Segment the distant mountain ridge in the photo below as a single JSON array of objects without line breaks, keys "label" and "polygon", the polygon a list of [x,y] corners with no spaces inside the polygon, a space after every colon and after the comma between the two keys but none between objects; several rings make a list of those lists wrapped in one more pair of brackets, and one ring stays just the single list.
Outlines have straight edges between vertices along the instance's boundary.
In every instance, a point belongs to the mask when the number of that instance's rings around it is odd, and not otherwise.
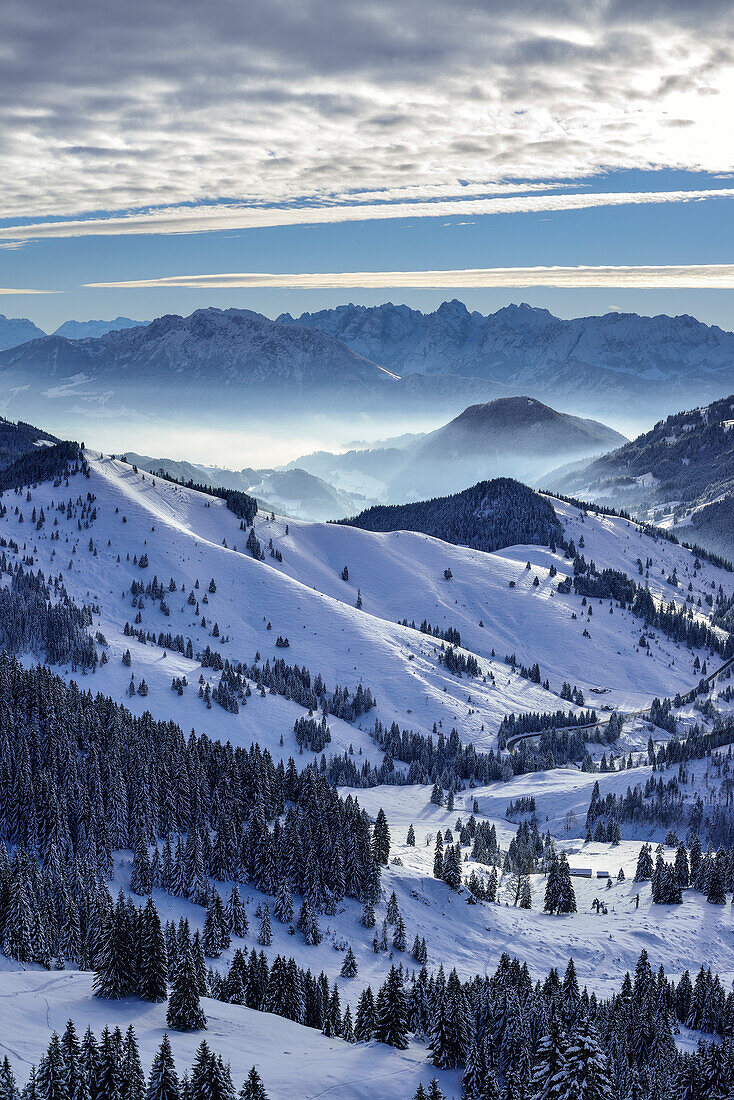
[{"label": "distant mountain ridge", "polygon": [[[605,420],[612,408],[617,422],[641,424],[682,407],[718,399],[734,389],[734,334],[685,316],[618,314],[563,320],[530,305],[511,305],[484,317],[454,299],[428,314],[390,303],[373,307],[346,305],[295,318],[283,313],[276,321],[250,310],[205,308],[184,317],[169,314],[142,325],[121,317],[112,322],[69,322],[48,337],[29,322],[12,321],[0,326],[0,384],[26,417],[49,422],[49,399],[53,416],[122,407],[129,413],[138,405],[178,414],[185,421],[197,415],[246,416],[252,397],[263,403],[262,411],[295,415],[349,412],[386,430],[385,435],[425,426],[406,419],[406,414],[453,417],[472,404],[525,395],[578,415]],[[95,326],[119,324],[134,326],[90,336]],[[72,340],[62,333],[86,334]],[[11,395],[23,392],[22,403]]]},{"label": "distant mountain ridge", "polygon": [[0,351],[19,345],[31,340],[44,337],[45,332],[27,318],[10,318],[0,313]]},{"label": "distant mountain ridge", "polygon": [[451,374],[483,378],[538,394],[603,396],[617,394],[629,403],[642,393],[670,399],[664,388],[672,381],[691,391],[701,385],[721,391],[734,376],[734,333],[706,325],[690,316],[646,316],[618,313],[564,320],[528,304],[510,305],[488,315],[468,311],[462,302],[446,301],[433,313],[424,314],[406,306],[385,305],[367,307],[350,304],[293,318],[285,313],[278,320],[328,332],[362,354],[402,373]]},{"label": "distant mountain ridge", "polygon": [[238,416],[253,411],[252,398],[260,402],[259,411],[285,414],[360,412],[374,417],[406,411],[444,409],[454,414],[473,401],[490,398],[504,391],[503,386],[480,379],[440,378],[412,375],[405,379],[361,355],[330,334],[297,325],[278,323],[250,310],[208,308],[196,311],[187,317],[167,314],[145,325],[72,341],[61,335],[43,336],[0,353],[0,383],[8,392],[25,386],[23,413],[45,418],[50,398],[55,416],[62,410],[78,415],[83,400],[91,416],[95,407],[149,407],[188,422],[192,416]]},{"label": "distant mountain ridge", "polygon": [[398,448],[350,451],[343,455],[329,455],[321,451],[292,462],[334,482],[342,488],[351,488],[370,495],[369,486],[373,485],[373,497],[388,502],[398,502],[460,491],[475,482],[501,476],[516,477],[537,484],[548,471],[564,462],[600,454],[625,442],[625,437],[602,423],[559,412],[528,396],[502,398],[470,406],[445,425]]},{"label": "distant mountain ridge", "polygon": [[68,320],[64,322],[54,331],[53,335],[60,336],[73,340],[106,335],[108,332],[144,326],[150,322],[134,320],[127,317],[119,316],[110,321],[100,320],[90,320],[86,321]]},{"label": "distant mountain ridge", "polygon": [[301,468],[290,468],[282,470],[244,468],[240,470],[229,470],[211,466],[200,465],[184,460],[151,457],[133,452],[126,452],[125,457],[128,462],[154,474],[159,472],[183,482],[206,486],[213,486],[243,491],[255,497],[262,506],[268,510],[274,508],[280,512],[296,518],[318,520],[342,518],[354,513],[355,507],[360,508],[365,501],[354,495],[342,492],[327,482]]}]

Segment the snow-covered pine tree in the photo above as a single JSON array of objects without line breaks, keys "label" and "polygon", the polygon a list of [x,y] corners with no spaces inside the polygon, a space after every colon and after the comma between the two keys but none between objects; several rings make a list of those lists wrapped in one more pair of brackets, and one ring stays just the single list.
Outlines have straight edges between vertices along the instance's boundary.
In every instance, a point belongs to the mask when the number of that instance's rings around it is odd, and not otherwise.
[{"label": "snow-covered pine tree", "polygon": [[192,956],[192,948],[186,943],[180,948],[173,979],[167,1013],[167,1024],[169,1028],[182,1031],[199,1030],[206,1027],[206,1018],[200,1004],[196,973]]}]

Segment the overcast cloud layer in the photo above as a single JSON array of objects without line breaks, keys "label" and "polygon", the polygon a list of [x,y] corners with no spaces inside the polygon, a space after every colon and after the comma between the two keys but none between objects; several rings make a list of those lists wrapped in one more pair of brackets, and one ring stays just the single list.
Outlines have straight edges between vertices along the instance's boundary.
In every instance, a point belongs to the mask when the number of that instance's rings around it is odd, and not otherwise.
[{"label": "overcast cloud layer", "polygon": [[0,214],[9,221],[225,200],[252,203],[375,201],[376,197],[409,202],[487,194],[489,183],[505,180],[569,179],[613,168],[672,167],[729,173],[734,163],[734,138],[729,109],[734,91],[734,8],[721,0],[646,0],[519,0],[502,6],[482,0],[246,0],[222,0],[206,5],[185,0],[69,0],[51,5],[39,0],[5,0],[0,11]]}]

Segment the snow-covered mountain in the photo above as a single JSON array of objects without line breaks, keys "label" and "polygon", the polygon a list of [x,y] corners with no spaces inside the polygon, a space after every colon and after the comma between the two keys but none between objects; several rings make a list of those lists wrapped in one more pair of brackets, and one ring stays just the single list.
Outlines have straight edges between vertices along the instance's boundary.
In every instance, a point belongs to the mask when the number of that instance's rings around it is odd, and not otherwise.
[{"label": "snow-covered mountain", "polygon": [[431,375],[453,374],[484,378],[539,395],[574,398],[574,408],[593,409],[600,416],[603,400],[623,400],[627,412],[634,412],[634,403],[642,394],[656,399],[662,412],[670,410],[670,383],[675,383],[677,401],[694,392],[719,396],[730,389],[734,370],[734,334],[702,323],[690,316],[645,316],[617,313],[566,320],[525,304],[507,306],[488,316],[468,311],[463,303],[453,299],[429,314],[390,303],[374,307],[347,305],[294,318],[285,313],[280,320],[328,332],[360,353],[404,375],[415,371]]},{"label": "snow-covered mountain", "polygon": [[460,491],[479,481],[500,476],[514,477],[535,484],[541,483],[548,472],[563,463],[602,453],[625,442],[624,436],[600,422],[559,412],[530,397],[503,398],[468,407],[448,423],[429,433],[404,439],[401,446],[367,447],[338,454],[315,452],[293,461],[290,466],[301,466],[333,483],[343,490],[357,492],[372,502],[395,503]]},{"label": "snow-covered mountain", "polygon": [[304,388],[325,383],[343,387],[349,383],[366,384],[393,377],[328,335],[296,326],[283,326],[249,310],[203,309],[185,318],[166,314],[147,325],[109,332],[100,337],[72,341],[56,334],[36,340],[27,345],[5,352],[0,363],[4,370],[26,368],[45,378],[59,378],[79,370],[106,381],[124,373],[126,383],[154,384],[169,387],[200,383],[226,388],[242,384],[256,386],[277,383]]},{"label": "snow-covered mountain", "polygon": [[506,475],[537,483],[549,469],[563,462],[598,453],[625,442],[624,437],[604,424],[559,412],[530,397],[522,396],[471,406],[443,427],[432,432],[405,450],[406,463],[391,482],[390,496],[391,500],[416,499],[426,495],[458,491],[479,480]]},{"label": "snow-covered mountain", "polygon": [[[424,982],[447,982],[453,998],[491,989],[524,1026],[531,1010],[510,985],[516,973],[534,1013],[550,966],[562,973],[573,956],[571,978],[595,998],[573,993],[573,1005],[604,1005],[629,970],[652,990],[659,965],[674,980],[702,960],[721,976],[734,972],[729,916],[697,883],[675,904],[660,904],[636,872],[645,840],[664,841],[672,823],[641,816],[653,806],[642,792],[619,838],[602,839],[598,813],[594,838],[584,840],[589,803],[625,799],[628,788],[650,782],[657,800],[670,780],[687,813],[702,804],[700,827],[728,811],[726,746],[718,759],[701,739],[731,704],[724,696],[675,708],[682,729],[700,719],[698,735],[671,742],[671,763],[661,759],[669,733],[635,712],[695,685],[719,654],[646,626],[625,600],[584,596],[567,583],[583,560],[636,583],[644,560],[649,598],[714,631],[710,593],[734,594],[734,575],[621,517],[603,515],[521,488],[522,499],[550,519],[554,546],[526,542],[485,552],[412,531],[378,532],[259,513],[245,525],[220,497],[185,488],[95,452],[86,452],[86,465],[7,489],[0,497],[1,589],[22,592],[48,576],[61,610],[74,600],[104,662],[80,669],[62,661],[52,671],[74,687],[73,752],[58,752],[58,681],[42,669],[42,689],[21,700],[6,694],[3,779],[15,807],[13,830],[37,820],[51,851],[19,906],[7,905],[1,955],[4,1043],[10,1065],[22,1083],[70,1016],[79,1036],[92,1026],[103,1054],[115,1041],[101,1029],[134,1026],[146,1073],[167,1027],[178,1070],[192,1066],[202,1032],[170,1028],[166,1002],[102,995],[72,933],[55,921],[42,954],[26,911],[38,912],[38,893],[54,875],[65,875],[68,856],[46,838],[67,834],[64,814],[49,821],[44,800],[28,800],[28,774],[36,794],[79,765],[103,846],[107,789],[115,835],[132,836],[135,850],[117,844],[105,872],[112,899],[122,889],[141,907],[150,893],[173,952],[177,935],[207,931],[201,1005],[207,1017],[206,1044],[229,1063],[238,1084],[256,1064],[270,1099],[409,1100],[435,1076],[434,1095],[458,1099],[468,1053],[439,1068],[433,1018],[443,1001],[425,996],[426,1026],[410,1016],[404,1041],[350,1041],[359,1002],[402,962],[401,993],[415,1007]],[[296,890],[291,915],[275,907],[284,887],[260,872],[274,860],[317,866],[316,845],[295,855],[286,831],[261,836],[262,859],[248,846],[267,799],[262,776],[287,783],[288,799],[267,812],[280,830],[292,829],[294,813],[323,835],[335,822],[309,799],[338,765],[361,783],[337,793],[388,825],[389,845],[374,903],[374,928],[362,900],[350,894],[318,903],[318,940],[308,938],[296,913],[310,910]],[[541,759],[498,752],[502,719],[561,710],[581,719],[568,684],[591,705],[620,709],[621,731],[612,743],[579,742],[585,766],[557,767],[552,750]],[[154,844],[135,830],[139,811],[180,835],[175,809],[203,813],[206,798],[206,852],[188,844],[192,867],[205,860],[208,913],[186,879],[140,886],[140,868],[170,864],[163,835]],[[295,698],[284,672],[268,691],[256,678],[283,660],[295,681],[369,690],[376,706],[355,716],[324,715],[331,737],[322,749],[299,743],[298,722],[320,730],[322,712]],[[324,976],[331,1014],[322,1022],[279,1006],[296,967]],[[554,915],[543,911],[553,883],[550,847],[581,872],[572,881],[573,907]],[[236,880],[246,920],[213,945],[212,924]],[[687,1013],[666,1041],[673,1060],[676,1040],[692,1051],[712,1019]],[[141,784],[134,767],[158,736],[162,721],[168,754],[190,753],[190,770],[151,755]],[[267,995],[241,994],[232,978],[244,958],[260,976],[268,968]],[[217,687],[240,661],[248,667],[235,708]],[[140,721],[131,767],[112,778],[127,741],[128,714]],[[532,822],[543,828],[531,864],[512,862]],[[90,749],[95,704],[114,750],[100,756]],[[463,743],[468,773],[446,791],[450,755]],[[46,656],[32,630],[19,644],[24,667]],[[252,872],[220,861],[233,828],[238,860],[255,856]],[[86,813],[86,800],[60,788],[53,801],[71,814]],[[7,887],[11,900],[34,849],[14,859]],[[459,863],[458,884],[436,866],[437,833],[442,851]],[[80,874],[59,902],[73,912],[86,887]],[[253,777],[254,794],[229,781],[231,762]],[[514,508],[507,518],[528,538],[527,509]],[[497,778],[475,783],[471,769],[489,761]],[[497,870],[494,901],[475,893]],[[409,946],[426,940],[426,973]],[[82,828],[74,839],[89,861],[91,844]],[[668,867],[676,854],[669,833],[661,860]],[[496,858],[481,848],[490,832],[500,849]],[[40,1088],[60,1059],[42,1062]],[[108,956],[100,950],[93,963],[104,974]],[[241,798],[249,811],[244,821],[233,807]],[[726,743],[730,727],[719,723],[716,735]],[[506,1028],[506,1057],[517,1037]],[[692,743],[703,751],[680,763]],[[0,683],[8,685],[7,661],[0,666]],[[35,752],[18,752],[27,734]],[[17,912],[24,938],[13,940]],[[178,962],[170,984],[181,982]]]},{"label": "snow-covered mountain", "polygon": [[170,423],[197,424],[203,417],[231,429],[246,422],[251,426],[259,413],[278,415],[279,426],[305,414],[342,419],[346,412],[363,418],[400,417],[427,411],[457,412],[471,401],[496,396],[503,388],[481,379],[435,378],[413,374],[407,380],[358,354],[330,334],[302,326],[280,323],[248,310],[200,309],[185,318],[170,314],[145,325],[78,340],[52,334],[0,353],[0,387],[24,416],[62,425],[65,434],[89,435],[88,422],[108,423],[111,412],[124,410],[125,419],[161,418]]},{"label": "snow-covered mountain", "polygon": [[14,347],[28,341],[43,337],[47,334],[27,318],[10,318],[0,313],[0,351]]},{"label": "snow-covered mountain", "polygon": [[111,331],[117,331],[146,325],[149,322],[134,320],[127,317],[119,316],[111,320],[89,320],[85,321],[69,320],[65,321],[54,331],[53,335],[73,340],[100,337]]},{"label": "snow-covered mountain", "polygon": [[589,463],[581,464],[550,479],[553,486],[566,493],[622,508],[646,519],[654,519],[665,526],[680,528],[683,535],[729,558],[734,558],[734,538],[731,522],[734,507],[734,400],[733,396],[669,416],[632,441]]},{"label": "snow-covered mountain", "polygon": [[[638,651],[640,620],[629,612],[570,618],[580,607],[580,596],[558,593],[557,583],[574,569],[562,551],[538,545],[509,546],[488,554],[415,532],[380,533],[340,525],[304,522],[260,511],[253,528],[262,546],[282,552],[257,561],[245,547],[247,533],[223,501],[163,480],[126,463],[89,452],[89,476],[76,482],[93,497],[96,517],[87,529],[61,517],[58,541],[55,528],[34,532],[34,566],[52,573],[63,547],[65,585],[72,598],[100,607],[95,623],[107,639],[109,662],[95,673],[95,687],[125,698],[131,672],[119,660],[131,643],[123,627],[136,616],[129,594],[133,580],[172,577],[187,590],[216,578],[216,594],[208,594],[204,625],[184,597],[170,596],[168,616],[150,599],[140,614],[146,630],[189,636],[197,653],[224,635],[229,658],[251,660],[256,650],[271,660],[285,654],[276,644],[278,635],[289,638],[288,661],[321,672],[327,684],[361,683],[375,694],[380,720],[405,722],[408,710],[412,727],[430,732],[435,720],[449,727],[460,719],[463,738],[485,748],[495,745],[498,725],[505,713],[520,709],[557,710],[562,680],[571,679],[588,694],[592,687],[609,687],[611,700],[627,707],[692,686],[690,664],[695,654],[677,654],[675,644],[660,634],[643,662]],[[583,515],[577,508],[551,499],[565,537],[583,543],[588,558],[637,578],[637,556],[655,556],[648,584],[655,598],[687,600],[688,591],[665,582],[675,569],[696,597],[710,591],[712,581],[734,591],[732,575],[705,562],[694,578],[694,555],[677,544],[656,543],[621,518]],[[219,675],[170,648],[164,660],[158,647],[134,643],[133,673],[146,679],[149,695],[128,705],[177,718],[185,727],[202,723],[214,733],[245,745],[254,737],[275,752],[284,716],[298,711],[273,695],[262,705],[255,699],[234,716],[219,708],[203,711],[193,692],[180,697],[170,692],[171,675],[184,675],[194,684],[202,671],[214,686]],[[396,623],[404,618],[458,628],[463,646],[480,658],[486,679],[472,680],[467,704],[467,681],[450,674],[437,660],[438,642]],[[47,481],[22,508],[54,516],[59,499],[67,500],[70,491]],[[502,656],[513,651],[525,666],[538,661],[550,691],[509,671]],[[0,521],[0,534],[17,540],[28,526],[11,507]],[[335,721],[342,743],[355,736],[365,751],[375,752],[368,735]],[[148,572],[132,560],[145,552]],[[583,636],[588,625],[593,642]]]}]

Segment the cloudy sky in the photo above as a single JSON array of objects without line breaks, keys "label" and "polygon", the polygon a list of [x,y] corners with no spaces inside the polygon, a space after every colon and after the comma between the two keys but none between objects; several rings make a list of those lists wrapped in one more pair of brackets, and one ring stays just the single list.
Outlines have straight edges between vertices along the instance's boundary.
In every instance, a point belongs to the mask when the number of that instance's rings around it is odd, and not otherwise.
[{"label": "cloudy sky", "polygon": [[349,299],[366,302],[398,299],[428,308],[453,295],[484,311],[521,298],[568,315],[617,309],[686,312],[734,328],[734,8],[723,0],[514,0],[215,0],[205,5],[184,0],[3,0],[0,23],[0,312],[30,316],[48,330],[67,317],[150,316],[215,304],[294,313]]}]

